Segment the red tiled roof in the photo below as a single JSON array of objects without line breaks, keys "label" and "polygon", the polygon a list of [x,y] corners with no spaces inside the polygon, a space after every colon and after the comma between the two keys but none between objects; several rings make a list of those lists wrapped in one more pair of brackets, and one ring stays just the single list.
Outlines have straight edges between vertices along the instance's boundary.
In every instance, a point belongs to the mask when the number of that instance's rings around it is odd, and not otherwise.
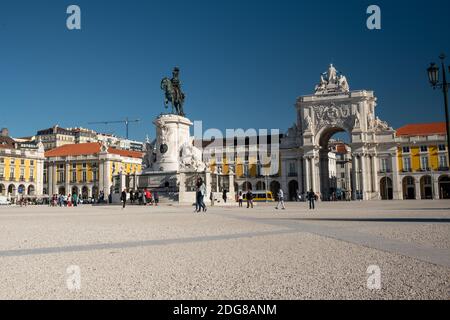
[{"label": "red tiled roof", "polygon": [[100,143],[82,143],[80,144],[67,144],[45,152],[45,157],[59,157],[70,156],[89,155],[96,154],[100,152]]},{"label": "red tiled roof", "polygon": [[[51,150],[45,152],[45,157],[59,157],[72,156],[89,155],[98,154],[100,151],[100,143],[82,143],[78,144],[70,144],[61,146]],[[107,149],[109,153],[120,155],[124,157],[140,158],[144,157],[142,152],[124,150],[112,148]]]},{"label": "red tiled roof", "polygon": [[438,122],[434,123],[412,124],[405,125],[397,130],[397,136],[424,136],[438,134],[446,134],[446,126],[445,122]]},{"label": "red tiled roof", "polygon": [[336,151],[337,153],[341,153],[343,154],[347,153],[347,149],[345,144],[341,143],[339,144],[337,144],[336,147]]},{"label": "red tiled roof", "polygon": [[142,158],[144,154],[141,152],[129,150],[125,150],[113,148],[109,148],[108,151],[109,153],[116,154],[120,155],[124,157],[137,158]]}]

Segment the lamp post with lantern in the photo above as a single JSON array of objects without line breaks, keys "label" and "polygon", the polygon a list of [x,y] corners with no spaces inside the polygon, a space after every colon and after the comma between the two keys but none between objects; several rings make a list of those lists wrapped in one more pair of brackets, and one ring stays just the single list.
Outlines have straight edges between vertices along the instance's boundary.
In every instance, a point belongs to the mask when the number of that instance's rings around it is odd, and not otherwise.
[{"label": "lamp post with lantern", "polygon": [[[430,83],[435,90],[437,88],[442,89],[444,96],[445,114],[445,118],[447,138],[447,143],[448,161],[450,161],[450,149],[449,145],[450,139],[449,120],[448,101],[448,89],[449,83],[447,82],[446,75],[447,72],[445,64],[445,58],[446,58],[445,54],[441,54],[439,57],[441,61],[442,75],[442,82],[439,78],[439,73],[440,69],[436,63],[431,63],[430,67],[427,70]],[[450,73],[450,67],[449,70]]]}]

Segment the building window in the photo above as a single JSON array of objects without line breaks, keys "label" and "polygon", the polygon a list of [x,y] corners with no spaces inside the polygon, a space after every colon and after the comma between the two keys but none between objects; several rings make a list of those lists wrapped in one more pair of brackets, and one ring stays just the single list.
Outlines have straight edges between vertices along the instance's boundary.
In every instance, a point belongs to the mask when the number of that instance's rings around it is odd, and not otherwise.
[{"label": "building window", "polygon": [[244,174],[244,176],[249,176],[249,168],[248,164],[244,164],[243,168]]},{"label": "building window", "polygon": [[62,171],[58,171],[58,183],[63,183],[64,181],[64,172]]},{"label": "building window", "polygon": [[33,180],[34,178],[34,168],[30,168],[30,173],[29,174],[30,180]]},{"label": "building window", "polygon": [[23,159],[21,159],[21,165],[25,165],[25,160]]},{"label": "building window", "polygon": [[86,171],[83,171],[82,174],[82,181],[85,182],[87,181],[87,175]]},{"label": "building window", "polygon": [[383,158],[379,160],[381,160],[381,172],[389,172],[388,160],[387,158]]},{"label": "building window", "polygon": [[34,160],[30,160],[30,165],[33,166],[34,166]]},{"label": "building window", "polygon": [[4,167],[0,167],[0,179],[3,179],[4,175]]},{"label": "building window", "polygon": [[428,157],[426,156],[424,156],[420,158],[421,168],[423,170],[428,170],[429,166],[428,165]]},{"label": "building window", "polygon": [[12,167],[10,169],[10,180],[13,180],[15,176],[15,169],[16,168]]},{"label": "building window", "polygon": [[289,176],[292,177],[297,176],[297,173],[296,166],[295,162],[290,162],[289,165]]},{"label": "building window", "polygon": [[76,169],[76,163],[73,163],[72,166],[73,169]]},{"label": "building window", "polygon": [[407,172],[411,171],[411,159],[408,157],[404,157],[403,160],[403,170]]},{"label": "building window", "polygon": [[446,147],[445,144],[439,144],[438,146],[438,150],[441,151],[446,151]]},{"label": "building window", "polygon": [[84,162],[82,165],[83,168],[86,168],[87,166],[86,162],[85,164]]},{"label": "building window", "polygon": [[428,146],[420,146],[420,152],[428,152]]},{"label": "building window", "polygon": [[76,171],[72,171],[72,182],[74,182],[74,184],[77,180],[77,176]]},{"label": "building window", "polygon": [[4,158],[0,158],[0,163],[3,164],[4,162]]},{"label": "building window", "polygon": [[402,150],[403,150],[403,153],[410,153],[410,147],[408,146],[404,146]]},{"label": "building window", "polygon": [[15,165],[15,159],[11,159],[10,162],[11,165]]},{"label": "building window", "polygon": [[447,166],[447,156],[445,155],[440,155],[439,158],[439,167],[442,168],[446,168]]},{"label": "building window", "polygon": [[98,180],[97,173],[98,172],[94,170],[93,173],[93,180],[94,182]]}]

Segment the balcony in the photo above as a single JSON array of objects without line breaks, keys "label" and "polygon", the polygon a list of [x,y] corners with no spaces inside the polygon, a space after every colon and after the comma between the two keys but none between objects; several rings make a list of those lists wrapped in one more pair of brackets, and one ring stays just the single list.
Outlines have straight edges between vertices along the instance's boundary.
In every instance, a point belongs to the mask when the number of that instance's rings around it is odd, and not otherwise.
[{"label": "balcony", "polygon": [[34,177],[30,177],[29,180],[29,182],[34,182]]},{"label": "balcony", "polygon": [[297,177],[298,175],[298,173],[296,172],[289,172],[288,175],[288,177]]},{"label": "balcony", "polygon": [[411,168],[405,168],[400,171],[404,173],[408,173],[412,172],[412,169]]},{"label": "balcony", "polygon": [[438,167],[437,171],[443,172],[444,171],[449,171],[449,167]]},{"label": "balcony", "polygon": [[392,173],[392,170],[390,169],[382,169],[378,171],[379,174],[383,174]]}]

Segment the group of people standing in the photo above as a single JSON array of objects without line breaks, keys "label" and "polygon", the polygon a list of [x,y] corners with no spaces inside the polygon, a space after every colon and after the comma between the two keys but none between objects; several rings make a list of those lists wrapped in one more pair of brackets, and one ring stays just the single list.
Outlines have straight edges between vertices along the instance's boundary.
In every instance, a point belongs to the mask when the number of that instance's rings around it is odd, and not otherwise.
[{"label": "group of people standing", "polygon": [[[136,191],[132,190],[129,191],[129,197],[126,189],[124,189],[121,194],[122,208],[125,208],[128,198],[131,204],[135,204],[135,202],[140,205],[153,205],[157,206],[159,202],[159,196],[157,191],[153,191],[153,193],[148,189],[140,190]],[[198,178],[195,187],[195,212],[198,213],[207,211],[207,207],[204,200],[207,192],[206,185],[202,178]],[[247,208],[253,208],[254,206],[253,201],[254,197],[252,192],[249,188],[244,194],[243,190],[238,192],[237,199],[239,207],[243,207],[244,198],[247,203]],[[306,193],[305,197],[309,204],[309,210],[315,210],[315,203],[318,199],[317,195],[312,189]],[[285,210],[285,197],[283,189],[279,189],[277,196],[278,203],[275,208]],[[214,205],[215,200],[213,191],[210,195],[211,205]],[[223,190],[223,198],[225,204],[227,200],[227,190]]]},{"label": "group of people standing", "polygon": [[55,206],[64,207],[77,207],[81,202],[81,201],[77,194],[68,195],[58,194],[54,194],[52,197],[50,203],[49,201],[50,206],[57,207]]},{"label": "group of people standing", "polygon": [[[148,189],[138,190],[136,191],[131,189],[128,193],[126,189],[124,189],[121,194],[121,198],[120,199],[122,203],[122,208],[125,208],[128,200],[130,201],[130,204],[147,205],[153,205],[157,206],[159,202],[159,195],[157,191],[156,190],[152,192],[152,191]],[[128,198],[128,194],[129,192],[129,196]]]}]

